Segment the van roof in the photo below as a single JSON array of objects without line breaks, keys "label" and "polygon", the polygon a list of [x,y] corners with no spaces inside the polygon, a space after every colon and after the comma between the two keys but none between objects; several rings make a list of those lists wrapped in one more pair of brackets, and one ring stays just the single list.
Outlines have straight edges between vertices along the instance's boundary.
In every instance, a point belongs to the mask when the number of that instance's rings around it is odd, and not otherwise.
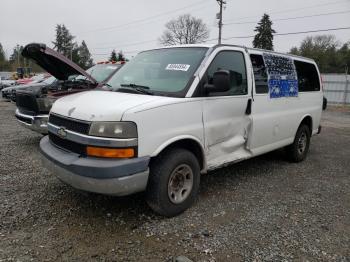
[{"label": "van roof", "polygon": [[237,47],[246,49],[250,53],[249,51],[253,51],[264,52],[269,53],[282,55],[289,56],[301,59],[306,60],[313,62],[315,62],[314,59],[309,58],[296,55],[279,52],[268,50],[256,48],[248,47],[242,45],[224,44],[219,44],[221,45],[215,44],[186,44],[182,45],[179,45],[167,46],[159,48],[155,48],[155,49],[168,48],[177,48],[182,47],[180,48],[193,47],[202,47],[211,48],[215,49],[215,48],[228,46],[229,47]]}]

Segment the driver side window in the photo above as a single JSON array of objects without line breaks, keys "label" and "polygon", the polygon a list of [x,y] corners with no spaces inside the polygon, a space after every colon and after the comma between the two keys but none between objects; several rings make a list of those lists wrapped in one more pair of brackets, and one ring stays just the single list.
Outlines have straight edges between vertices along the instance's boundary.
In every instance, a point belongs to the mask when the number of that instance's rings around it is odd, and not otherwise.
[{"label": "driver side window", "polygon": [[210,96],[229,96],[242,95],[246,95],[248,91],[247,82],[246,67],[243,53],[238,51],[223,51],[219,52],[212,62],[207,71],[207,82],[212,85],[213,81],[213,76],[216,71],[223,70],[228,70],[230,74],[231,83],[231,87],[229,91],[225,92],[215,93],[211,93]]}]

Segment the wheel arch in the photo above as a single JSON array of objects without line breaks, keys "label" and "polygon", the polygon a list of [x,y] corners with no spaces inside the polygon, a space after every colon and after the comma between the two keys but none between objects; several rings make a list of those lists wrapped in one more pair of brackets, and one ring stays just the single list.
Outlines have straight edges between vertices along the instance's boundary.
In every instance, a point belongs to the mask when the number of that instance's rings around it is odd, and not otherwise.
[{"label": "wheel arch", "polygon": [[312,135],[313,131],[313,120],[311,115],[309,114],[307,114],[302,117],[296,130],[294,136],[295,138],[295,136],[297,132],[297,131],[302,124],[304,124],[308,126],[310,131],[310,135]]},{"label": "wheel arch", "polygon": [[310,135],[312,133],[313,129],[313,121],[312,116],[308,114],[308,115],[303,116],[302,120],[299,125],[299,126],[303,124],[305,124],[309,127],[310,131]]},{"label": "wheel arch", "polygon": [[151,158],[155,158],[156,157],[166,150],[177,147],[186,149],[193,153],[197,159],[199,163],[200,167],[202,173],[205,173],[207,171],[207,167],[204,148],[200,140],[197,138],[193,136],[180,136],[171,139],[167,141],[160,146],[155,150],[151,156]]}]

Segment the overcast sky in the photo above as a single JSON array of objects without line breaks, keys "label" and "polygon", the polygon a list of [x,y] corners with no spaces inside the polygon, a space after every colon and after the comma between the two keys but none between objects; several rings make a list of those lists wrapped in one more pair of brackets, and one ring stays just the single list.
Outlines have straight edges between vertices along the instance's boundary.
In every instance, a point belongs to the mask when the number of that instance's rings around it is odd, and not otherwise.
[{"label": "overcast sky", "polygon": [[[127,1],[115,0],[31,0],[1,0],[0,11],[0,41],[9,57],[15,44],[24,45],[31,42],[42,42],[51,46],[55,36],[55,24],[64,24],[76,38],[78,42],[85,40],[96,62],[107,59],[112,49],[123,50],[127,57],[131,57],[141,50],[152,48],[159,46],[157,39],[163,32],[165,23],[171,19],[185,13],[201,18],[210,27],[210,39],[217,38],[218,33],[217,22],[215,16],[218,11],[218,3],[214,0],[146,0],[131,0]],[[238,36],[249,36],[254,34],[255,23],[260,19],[264,12],[270,14],[274,23],[273,28],[279,33],[284,33],[343,27],[350,27],[350,0],[247,0],[243,1],[233,0],[226,0],[227,4],[223,16],[223,38]],[[289,51],[292,46],[298,46],[306,34],[298,35],[276,36],[274,40],[275,50],[283,52]],[[350,41],[350,29],[330,32],[342,42]],[[236,44],[251,46],[252,38],[236,38],[222,41],[225,43]],[[337,12],[337,14],[285,20],[280,19]],[[216,39],[208,42],[215,43]],[[307,34],[314,35],[318,33]]]}]

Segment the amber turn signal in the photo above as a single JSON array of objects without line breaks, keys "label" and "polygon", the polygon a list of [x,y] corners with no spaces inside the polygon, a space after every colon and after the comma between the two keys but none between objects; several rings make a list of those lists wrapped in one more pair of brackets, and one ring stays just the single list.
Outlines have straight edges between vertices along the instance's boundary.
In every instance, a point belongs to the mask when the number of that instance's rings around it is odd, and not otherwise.
[{"label": "amber turn signal", "polygon": [[107,148],[97,147],[87,146],[87,155],[90,156],[98,157],[111,158],[131,158],[135,156],[135,150],[132,148],[117,148],[119,149],[111,148]]}]

